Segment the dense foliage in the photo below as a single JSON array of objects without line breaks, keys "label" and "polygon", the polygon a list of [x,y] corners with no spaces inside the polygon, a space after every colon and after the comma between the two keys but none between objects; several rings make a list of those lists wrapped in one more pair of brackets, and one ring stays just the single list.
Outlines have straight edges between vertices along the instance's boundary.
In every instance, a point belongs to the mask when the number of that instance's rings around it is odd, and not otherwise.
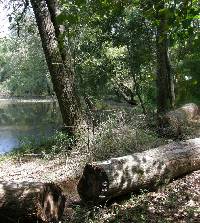
[{"label": "dense foliage", "polygon": [[2,95],[27,96],[31,96],[52,95],[52,84],[50,80],[48,70],[46,64],[41,46],[40,40],[38,36],[37,28],[31,16],[27,16],[26,21],[20,30],[19,37],[17,34],[17,30],[12,30],[12,31],[9,37],[2,38],[0,44],[0,61],[1,65],[0,80],[0,87]]},{"label": "dense foliage", "polygon": [[[70,56],[70,62],[75,71],[77,80],[76,83],[79,90],[79,94],[83,96],[91,96],[94,100],[105,99],[122,99],[124,95],[130,97],[123,89],[128,88],[132,98],[142,105],[143,109],[156,104],[156,71],[157,67],[156,58],[156,28],[159,23],[158,14],[167,16],[167,23],[165,29],[167,36],[169,58],[175,86],[176,104],[191,101],[199,102],[199,56],[199,2],[194,0],[187,4],[182,1],[163,1],[161,6],[158,1],[98,1],[60,0],[60,13],[57,18],[57,23],[65,28],[65,30],[60,38],[64,39],[65,44]],[[31,10],[26,10],[26,15],[20,21],[20,14],[23,10],[21,9],[18,14],[12,14],[11,24],[14,28],[9,37],[1,39],[0,48],[0,61],[1,65],[0,80],[1,92],[6,91],[10,94],[15,95],[47,95],[52,94],[52,88],[42,50],[40,41]]]}]

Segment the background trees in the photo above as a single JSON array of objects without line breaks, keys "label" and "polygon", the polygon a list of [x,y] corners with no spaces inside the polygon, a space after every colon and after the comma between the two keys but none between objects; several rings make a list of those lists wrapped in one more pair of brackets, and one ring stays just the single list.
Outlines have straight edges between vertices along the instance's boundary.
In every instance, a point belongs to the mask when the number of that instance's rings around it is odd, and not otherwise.
[{"label": "background trees", "polygon": [[10,38],[6,37],[1,40],[0,46],[1,50],[0,51],[1,71],[0,76],[1,86],[2,92],[13,95],[18,96],[31,96],[50,95],[53,93],[52,84],[50,80],[48,70],[45,61],[43,53],[41,47],[41,43],[39,37],[38,39],[37,30],[32,16],[27,16],[26,21],[20,30],[20,36],[17,35],[17,31],[12,30],[12,35]]},{"label": "background trees", "polygon": [[[105,99],[124,100],[132,105],[140,105],[144,113],[148,112],[148,109],[157,106],[157,111],[162,113],[168,110],[174,105],[189,101],[199,102],[199,64],[199,15],[199,1],[149,1],[99,1],[59,0],[61,1],[43,1],[43,6],[47,14],[39,19],[37,17],[37,23],[40,28],[40,35],[45,35],[42,41],[54,85],[54,90],[58,98],[64,119],[64,123],[68,126],[74,125],[79,116],[79,103],[76,94],[80,97],[88,96],[95,101],[101,101]],[[23,17],[21,28],[14,32],[15,36],[1,42],[1,86],[10,90],[12,94],[17,95],[30,94],[52,94],[52,87],[49,80],[48,73],[35,24],[32,18],[34,13],[30,11],[26,17]],[[12,24],[19,25],[23,9],[20,13],[12,15]],[[45,30],[45,26],[41,27],[47,16],[52,29]],[[39,2],[31,1],[35,12]],[[56,45],[55,49],[47,48],[51,45],[46,42],[52,42],[51,46]],[[67,111],[71,111],[74,115],[70,116]],[[53,60],[49,57],[55,56]],[[55,2],[59,3],[56,7]],[[69,89],[65,88],[68,84]],[[62,71],[63,75],[59,76]],[[29,86],[24,83],[28,82]]]}]

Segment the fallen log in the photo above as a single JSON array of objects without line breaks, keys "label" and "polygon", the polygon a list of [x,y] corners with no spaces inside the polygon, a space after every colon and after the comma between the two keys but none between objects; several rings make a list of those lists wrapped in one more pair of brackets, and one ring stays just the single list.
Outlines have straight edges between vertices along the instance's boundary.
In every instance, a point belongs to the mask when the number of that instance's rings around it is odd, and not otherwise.
[{"label": "fallen log", "polygon": [[56,185],[52,183],[18,183],[20,184],[14,183],[10,183],[0,182],[0,218],[1,223],[16,222],[20,223],[24,222],[57,222],[61,217],[63,213],[65,204],[65,199],[60,188]]},{"label": "fallen log", "polygon": [[167,183],[173,179],[193,171],[200,169],[200,137],[182,142],[176,142],[140,153],[135,153],[135,154],[117,158],[112,158],[109,160],[101,162],[97,162],[86,164],[81,178],[77,187],[79,195],[83,202],[93,204],[110,199],[111,198],[131,192],[135,192],[145,188],[148,189],[153,189],[164,183]]},{"label": "fallen log", "polygon": [[174,110],[168,112],[162,116],[160,117],[159,122],[160,129],[162,134],[164,135],[178,137],[182,135],[184,131],[184,130],[192,120],[197,118],[199,114],[199,109],[197,105],[193,103],[188,103],[190,104],[186,104],[181,107]]},{"label": "fallen log", "polygon": [[185,112],[186,115],[188,120],[195,119],[199,114],[199,107],[194,103],[188,103],[190,104],[186,104],[181,107],[180,106],[180,111],[181,109],[184,113]]}]

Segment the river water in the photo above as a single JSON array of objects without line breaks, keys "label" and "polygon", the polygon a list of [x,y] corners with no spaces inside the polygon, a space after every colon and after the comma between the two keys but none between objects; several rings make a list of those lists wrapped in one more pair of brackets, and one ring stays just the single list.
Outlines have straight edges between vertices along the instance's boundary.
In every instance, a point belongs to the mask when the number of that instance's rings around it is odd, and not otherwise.
[{"label": "river water", "polygon": [[61,123],[61,117],[59,109],[57,103],[47,100],[6,100],[0,99],[0,154],[2,154],[20,146],[20,143],[26,139],[32,139],[39,143],[41,138],[48,137],[54,133]]}]

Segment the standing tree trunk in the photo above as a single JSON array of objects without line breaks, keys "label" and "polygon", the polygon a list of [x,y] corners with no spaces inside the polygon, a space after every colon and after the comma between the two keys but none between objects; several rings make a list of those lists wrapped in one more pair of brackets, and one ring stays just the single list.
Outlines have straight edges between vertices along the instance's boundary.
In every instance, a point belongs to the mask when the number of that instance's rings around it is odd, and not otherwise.
[{"label": "standing tree trunk", "polygon": [[159,24],[157,28],[156,45],[157,51],[157,110],[159,114],[160,114],[164,113],[174,107],[174,86],[173,81],[168,53],[168,49],[167,28],[167,16],[164,12],[160,12],[161,9],[164,9],[164,4],[162,0],[157,9],[157,15],[159,22]]},{"label": "standing tree trunk", "polygon": [[52,81],[54,90],[56,94],[59,104],[63,120],[64,126],[66,127],[68,135],[74,135],[79,127],[82,120],[80,105],[79,99],[76,93],[75,84],[75,75],[73,70],[72,70],[69,62],[70,58],[64,50],[64,45],[62,39],[60,35],[60,28],[56,22],[56,16],[57,8],[56,10],[57,5],[55,0],[31,0],[31,2],[35,16],[40,35],[45,56]]}]

